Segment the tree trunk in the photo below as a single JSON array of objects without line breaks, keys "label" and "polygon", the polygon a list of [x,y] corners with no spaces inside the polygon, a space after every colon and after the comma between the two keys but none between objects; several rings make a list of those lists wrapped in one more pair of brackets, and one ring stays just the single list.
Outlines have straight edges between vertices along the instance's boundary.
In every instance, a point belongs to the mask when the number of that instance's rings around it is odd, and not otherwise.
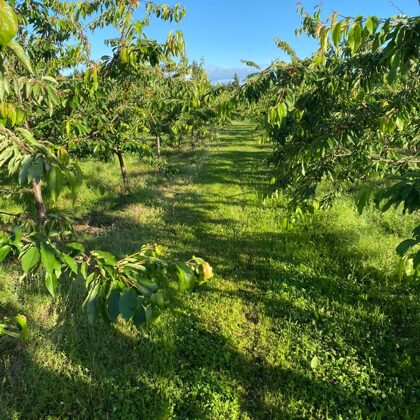
[{"label": "tree trunk", "polygon": [[156,145],[157,155],[157,159],[160,159],[161,157],[161,147],[160,136],[156,136]]},{"label": "tree trunk", "polygon": [[34,178],[33,177],[32,184],[32,189],[35,201],[38,214],[38,219],[39,217],[40,222],[45,222],[47,218],[45,204],[43,200],[41,186],[40,181],[38,181]]},{"label": "tree trunk", "polygon": [[128,186],[128,179],[127,172],[124,161],[123,157],[123,153],[121,151],[117,151],[116,153],[118,157],[120,167],[124,185],[125,187]]}]

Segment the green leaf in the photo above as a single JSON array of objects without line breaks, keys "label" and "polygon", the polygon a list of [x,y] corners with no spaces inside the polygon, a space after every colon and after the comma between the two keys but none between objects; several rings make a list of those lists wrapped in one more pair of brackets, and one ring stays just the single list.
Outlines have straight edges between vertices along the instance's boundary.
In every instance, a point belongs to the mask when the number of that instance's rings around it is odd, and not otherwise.
[{"label": "green leaf", "polygon": [[31,166],[33,162],[33,157],[29,155],[23,159],[19,173],[18,180],[19,184],[22,185],[28,182],[28,171]]},{"label": "green leaf", "polygon": [[1,153],[0,154],[0,167],[2,166],[9,161],[9,160],[14,154],[14,149],[12,148],[7,148]]},{"label": "green leaf", "polygon": [[155,313],[152,306],[150,304],[146,309],[146,321],[147,323],[151,323],[152,321],[158,317],[159,311],[157,308]]},{"label": "green leaf", "polygon": [[23,234],[23,232],[22,227],[17,225],[18,226],[14,226],[12,230],[12,244],[17,247],[20,247],[21,243],[21,238]]},{"label": "green leaf", "polygon": [[33,179],[37,180],[39,182],[41,178],[44,171],[44,163],[42,157],[38,156],[33,162],[33,164],[29,167],[28,174],[28,182],[29,182]]},{"label": "green leaf", "polygon": [[83,173],[80,167],[77,163],[73,163],[73,168],[76,178],[76,182],[78,187],[79,186],[83,184]]},{"label": "green leaf", "polygon": [[37,247],[33,246],[24,254],[21,260],[22,266],[24,273],[27,273],[40,262],[40,253]]},{"label": "green leaf", "polygon": [[407,253],[407,251],[415,245],[417,244],[417,241],[413,239],[407,239],[400,243],[396,249],[397,254],[400,256],[402,256]]},{"label": "green leaf", "polygon": [[114,287],[111,291],[108,297],[107,306],[107,312],[109,319],[113,322],[115,322],[118,317],[120,313],[119,305],[120,301],[120,288],[118,287]]},{"label": "green leaf", "polygon": [[156,292],[158,293],[154,293],[150,298],[150,302],[155,305],[162,309],[166,306],[165,300],[163,296],[160,292]]},{"label": "green leaf", "polygon": [[100,284],[96,284],[90,291],[88,296],[87,299],[86,307],[88,316],[88,321],[90,325],[94,325],[96,322],[98,314],[98,310],[99,304],[98,299],[98,295],[100,288]]},{"label": "green leaf", "polygon": [[277,105],[277,113],[280,121],[285,117],[287,116],[287,108],[286,104],[282,102]]},{"label": "green leaf", "polygon": [[17,324],[21,332],[22,339],[25,341],[28,341],[29,337],[29,333],[27,323],[27,318],[23,315],[20,314],[15,317],[15,319]]},{"label": "green leaf", "polygon": [[195,275],[192,269],[185,263],[179,263],[181,264],[176,264],[176,267],[178,271],[179,289],[181,291],[185,291],[191,289],[195,284]]},{"label": "green leaf", "polygon": [[63,187],[64,182],[63,175],[63,174],[60,168],[56,167],[52,167],[48,175],[48,185],[50,192],[51,197],[54,203],[56,201]]},{"label": "green leaf", "polygon": [[[87,287],[94,279],[95,281],[96,276],[95,272],[93,272],[91,273],[85,277],[84,275],[86,282]],[[84,261],[81,266],[81,272],[85,271],[84,270],[84,267],[87,265]]]},{"label": "green leaf", "polygon": [[0,45],[4,47],[8,45],[16,34],[18,30],[18,19],[16,14],[13,9],[5,0],[1,0],[0,3]]},{"label": "green leaf", "polygon": [[61,257],[64,262],[70,269],[73,273],[77,275],[78,273],[78,266],[76,261],[70,256],[66,254],[62,253],[61,252]]},{"label": "green leaf", "polygon": [[134,290],[130,288],[125,290],[121,296],[119,302],[119,311],[125,320],[129,320],[133,315],[137,308],[139,303],[137,295]]},{"label": "green leaf", "polygon": [[379,19],[375,16],[371,16],[367,18],[366,23],[366,27],[370,35],[373,35],[375,32],[379,24]]},{"label": "green leaf", "polygon": [[398,115],[396,118],[395,122],[398,129],[398,130],[402,131],[404,129],[405,123],[404,119],[400,116]]},{"label": "green leaf", "polygon": [[26,99],[30,99],[32,92],[32,86],[31,81],[29,81],[25,83],[25,93]]},{"label": "green leaf", "polygon": [[117,264],[117,260],[116,260],[115,256],[108,252],[103,251],[99,251],[95,250],[96,251],[92,251],[92,255],[93,255],[99,259],[103,260],[106,264],[111,265],[113,266]]},{"label": "green leaf", "polygon": [[372,191],[371,188],[363,188],[356,201],[357,208],[358,212],[360,215],[362,214],[365,207],[369,201],[371,194]]},{"label": "green leaf", "polygon": [[5,260],[5,259],[11,250],[12,249],[11,246],[7,245],[0,247],[0,263]]},{"label": "green leaf", "polygon": [[25,53],[22,47],[15,41],[13,40],[8,43],[7,47],[11,49],[18,59],[28,72],[32,74],[33,73],[33,69],[30,62],[29,58]]},{"label": "green leaf", "polygon": [[66,246],[69,248],[76,250],[83,254],[85,252],[85,248],[81,243],[71,242],[73,243],[68,243]]},{"label": "green leaf", "polygon": [[132,271],[136,271],[136,272],[140,271],[143,272],[147,272],[147,270],[145,266],[141,264],[127,263],[128,264],[124,264],[124,271],[126,268],[131,270]]},{"label": "green leaf", "polygon": [[328,47],[328,33],[325,26],[322,26],[319,32],[319,37],[321,48],[324,51],[326,51]]},{"label": "green leaf", "polygon": [[22,124],[26,117],[26,114],[19,108],[17,109],[16,110],[16,124],[18,125]]},{"label": "green leaf", "polygon": [[17,119],[17,114],[15,106],[12,104],[8,104],[7,107],[7,113],[8,113],[7,117],[10,121],[12,126],[15,126]]},{"label": "green leaf", "polygon": [[[391,61],[391,67],[387,76],[388,83],[392,84],[394,81],[396,77],[399,66],[400,66],[401,58],[399,51],[397,51],[392,57],[390,61]],[[389,120],[392,121],[394,120]]]},{"label": "green leaf", "polygon": [[213,277],[213,270],[212,268],[208,262],[204,262],[198,266],[199,278],[200,283],[203,283],[207,281]]},{"label": "green leaf", "polygon": [[152,293],[157,291],[158,290],[158,286],[155,282],[145,279],[143,279],[138,283],[150,290]]},{"label": "green leaf", "polygon": [[26,141],[27,142],[32,145],[37,143],[31,132],[24,128],[20,127],[16,129],[24,138]]},{"label": "green leaf", "polygon": [[141,282],[137,282],[137,286],[138,290],[139,291],[141,295],[145,296],[146,298],[150,298],[150,296],[154,293],[150,289],[143,285],[142,284]]},{"label": "green leaf", "polygon": [[416,252],[413,259],[413,265],[415,269],[419,269],[420,267],[420,250]]},{"label": "green leaf", "polygon": [[61,268],[61,263],[57,260],[54,252],[49,245],[45,243],[41,243],[40,251],[41,255],[41,262],[48,274],[53,274],[55,269],[56,270],[57,270]]},{"label": "green leaf", "polygon": [[338,47],[341,36],[342,30],[341,31],[342,23],[340,22],[338,22],[333,26],[332,31],[332,39],[335,46],[336,47]]},{"label": "green leaf", "polygon": [[86,281],[87,278],[87,271],[88,267],[86,261],[84,261],[81,263],[80,272],[82,276]]},{"label": "green leaf", "polygon": [[133,322],[135,326],[139,329],[145,325],[147,321],[147,315],[143,305],[139,305],[138,309],[136,311],[133,316]]},{"label": "green leaf", "polygon": [[53,273],[46,273],[45,280],[45,285],[50,294],[54,297],[55,297],[57,289],[57,278],[55,274]]},{"label": "green leaf", "polygon": [[275,107],[271,107],[268,111],[268,122],[272,124],[275,124],[277,121],[278,123],[278,115],[277,111]]},{"label": "green leaf", "polygon": [[49,86],[51,85],[46,85],[45,88],[48,98],[51,102],[52,104],[56,106],[60,105],[60,100],[56,92],[55,87]]},{"label": "green leaf", "polygon": [[352,55],[356,54],[362,44],[363,36],[362,37],[363,31],[360,22],[355,22],[349,32],[348,39],[349,44],[351,49],[351,53]]},{"label": "green leaf", "polygon": [[74,198],[75,198],[77,192],[78,186],[77,180],[76,177],[73,172],[70,171],[66,169],[63,172],[65,176],[69,187],[72,193]]}]

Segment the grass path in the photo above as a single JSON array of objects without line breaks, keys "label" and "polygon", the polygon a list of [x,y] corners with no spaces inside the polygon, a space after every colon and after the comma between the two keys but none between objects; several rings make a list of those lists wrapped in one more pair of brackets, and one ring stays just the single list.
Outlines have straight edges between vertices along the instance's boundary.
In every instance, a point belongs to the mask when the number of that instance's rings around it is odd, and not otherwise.
[{"label": "grass path", "polygon": [[269,153],[269,147],[257,145],[252,126],[238,122],[223,131],[221,140],[208,149],[183,154],[178,163],[180,175],[164,183],[132,160],[129,164],[133,178],[132,193],[122,198],[117,193],[119,180],[117,168],[111,164],[103,165],[99,174],[97,164],[87,163],[84,168],[93,187],[83,189],[84,199],[77,204],[79,214],[90,215],[78,230],[91,247],[101,247],[120,255],[134,251],[144,242],[160,242],[175,256],[185,258],[195,253],[211,262],[217,274],[209,283],[188,295],[180,296],[174,307],[157,322],[147,341],[124,323],[111,330],[100,324],[95,330],[89,327],[79,307],[84,294],[77,285],[63,285],[63,292],[58,301],[52,301],[38,284],[12,288],[13,270],[8,270],[9,286],[1,292],[14,302],[17,309],[32,313],[33,340],[26,348],[0,347],[0,412],[7,418],[119,418],[124,419],[209,418],[364,418],[375,414],[397,418],[415,418],[418,393],[416,343],[418,336],[418,293],[409,285],[396,280],[394,247],[415,222],[411,219],[402,219],[396,212],[383,217],[372,211],[358,218],[350,201],[342,199],[333,210],[317,214],[303,226],[287,233],[280,230],[281,212],[277,201],[262,202],[257,192]]}]

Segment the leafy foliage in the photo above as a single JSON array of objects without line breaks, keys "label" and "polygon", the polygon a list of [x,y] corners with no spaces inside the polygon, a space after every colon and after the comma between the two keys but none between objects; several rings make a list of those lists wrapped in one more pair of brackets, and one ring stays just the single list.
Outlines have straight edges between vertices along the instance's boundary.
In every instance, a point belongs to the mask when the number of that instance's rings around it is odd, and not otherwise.
[{"label": "leafy foliage", "polygon": [[21,229],[17,227],[8,235],[3,234],[0,240],[0,256],[2,261],[10,254],[15,254],[21,263],[24,278],[42,269],[46,288],[52,296],[56,296],[59,288],[59,281],[64,276],[71,279],[81,278],[85,281],[87,293],[84,304],[90,324],[94,325],[100,316],[107,322],[115,322],[120,313],[125,320],[131,320],[141,330],[159,316],[168,305],[171,279],[178,278],[178,289],[183,292],[192,289],[195,285],[204,283],[213,276],[211,265],[199,258],[194,258],[185,263],[174,263],[163,258],[163,249],[160,245],[144,246],[139,252],[119,260],[110,253],[98,250],[87,253],[82,243],[72,242],[63,243],[56,240],[58,233],[51,226],[45,225],[42,234],[37,230],[27,237],[22,235]]},{"label": "leafy foliage", "polygon": [[[100,316],[108,322],[115,322],[119,314],[142,330],[167,306],[170,280],[179,276],[179,290],[185,291],[212,277],[211,267],[203,260],[195,258],[182,265],[161,259],[162,249],[157,245],[142,248],[140,252],[120,260],[108,253],[98,250],[86,253],[82,244],[74,242],[73,222],[68,213],[48,211],[44,196],[46,191],[53,205],[65,187],[69,187],[75,199],[84,176],[74,158],[82,152],[101,154],[106,158],[113,154],[118,156],[124,181],[128,182],[122,154],[126,151],[143,153],[149,148],[137,138],[144,124],[140,118],[139,98],[145,87],[139,89],[138,76],[148,84],[151,68],[183,52],[184,45],[182,33],[170,33],[166,42],[161,44],[147,38],[143,31],[152,16],[165,20],[179,22],[186,12],[180,4],[172,8],[147,2],[142,20],[136,20],[133,15],[140,6],[138,1],[97,1],[76,3],[48,0],[35,3],[24,1],[14,3],[18,14],[5,0],[0,3],[1,76],[0,81],[0,170],[4,171],[12,188],[4,190],[7,195],[18,194],[24,198],[28,211],[21,214],[3,214],[7,222],[0,238],[1,262],[11,255],[20,260],[24,278],[39,272],[43,274],[46,288],[55,297],[63,277],[73,279],[82,278],[86,284],[87,296],[84,304],[91,324]],[[113,57],[106,57],[99,63],[91,63],[85,31],[112,25],[121,37],[108,41],[113,51]],[[87,70],[64,77],[60,73],[67,68],[73,69],[81,64],[87,65]],[[22,316],[15,319],[27,339],[27,327]],[[17,332],[3,324],[0,333],[15,336]],[[34,203],[37,211],[31,215]]]},{"label": "leafy foliage", "polygon": [[[420,100],[418,43],[420,39],[420,19],[400,16],[382,20],[374,16],[369,17],[343,18],[333,13],[325,23],[321,21],[319,8],[313,16],[298,7],[304,23],[297,33],[305,32],[319,41],[319,48],[312,57],[300,60],[285,42],[276,43],[291,56],[291,63],[277,62],[248,80],[241,92],[247,100],[259,103],[256,109],[261,126],[266,130],[266,136],[274,142],[276,150],[272,160],[276,168],[272,182],[273,188],[286,191],[292,195],[291,208],[311,208],[315,199],[322,207],[330,204],[339,193],[355,188],[361,191],[358,202],[360,212],[372,196],[377,207],[384,211],[393,206],[403,205],[404,212],[417,211],[420,205],[420,196],[417,186],[419,178],[418,132],[419,128],[418,104]],[[328,179],[331,188],[321,188]],[[411,255],[409,264],[414,263]]]}]

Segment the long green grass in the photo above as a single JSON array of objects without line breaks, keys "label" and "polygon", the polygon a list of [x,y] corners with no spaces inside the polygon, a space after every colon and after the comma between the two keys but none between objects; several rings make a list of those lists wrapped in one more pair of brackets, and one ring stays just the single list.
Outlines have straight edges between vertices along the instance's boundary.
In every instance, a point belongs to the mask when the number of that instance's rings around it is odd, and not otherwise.
[{"label": "long green grass", "polygon": [[[419,399],[419,289],[396,275],[398,262],[394,249],[401,239],[408,236],[416,220],[393,211],[383,215],[371,209],[359,218],[351,199],[344,197],[330,210],[317,213],[290,231],[282,230],[283,211],[279,200],[263,200],[257,190],[263,182],[270,150],[269,145],[257,145],[252,125],[236,123],[223,130],[220,140],[203,149],[170,155],[170,160],[175,163],[180,173],[168,181],[133,158],[127,160],[132,183],[130,193],[121,195],[118,168],[114,162],[106,164],[90,161],[82,165],[88,179],[75,206],[67,196],[60,201],[61,208],[74,208],[79,219],[78,234],[89,247],[105,249],[121,256],[134,251],[147,242],[161,242],[174,258],[187,258],[194,254],[206,258],[218,273],[209,283],[188,294],[178,296],[171,310],[165,313],[152,328],[148,339],[121,321],[114,329],[101,324],[92,329],[82,311],[83,291],[81,285],[62,283],[60,296],[55,299],[49,297],[39,279],[19,283],[15,265],[11,262],[0,268],[0,314],[21,312],[28,315],[32,337],[28,344],[2,339],[0,343],[0,418],[96,418],[115,419],[220,418],[231,419],[262,418],[420,418]],[[8,207],[19,208],[19,203],[8,203]]]}]

